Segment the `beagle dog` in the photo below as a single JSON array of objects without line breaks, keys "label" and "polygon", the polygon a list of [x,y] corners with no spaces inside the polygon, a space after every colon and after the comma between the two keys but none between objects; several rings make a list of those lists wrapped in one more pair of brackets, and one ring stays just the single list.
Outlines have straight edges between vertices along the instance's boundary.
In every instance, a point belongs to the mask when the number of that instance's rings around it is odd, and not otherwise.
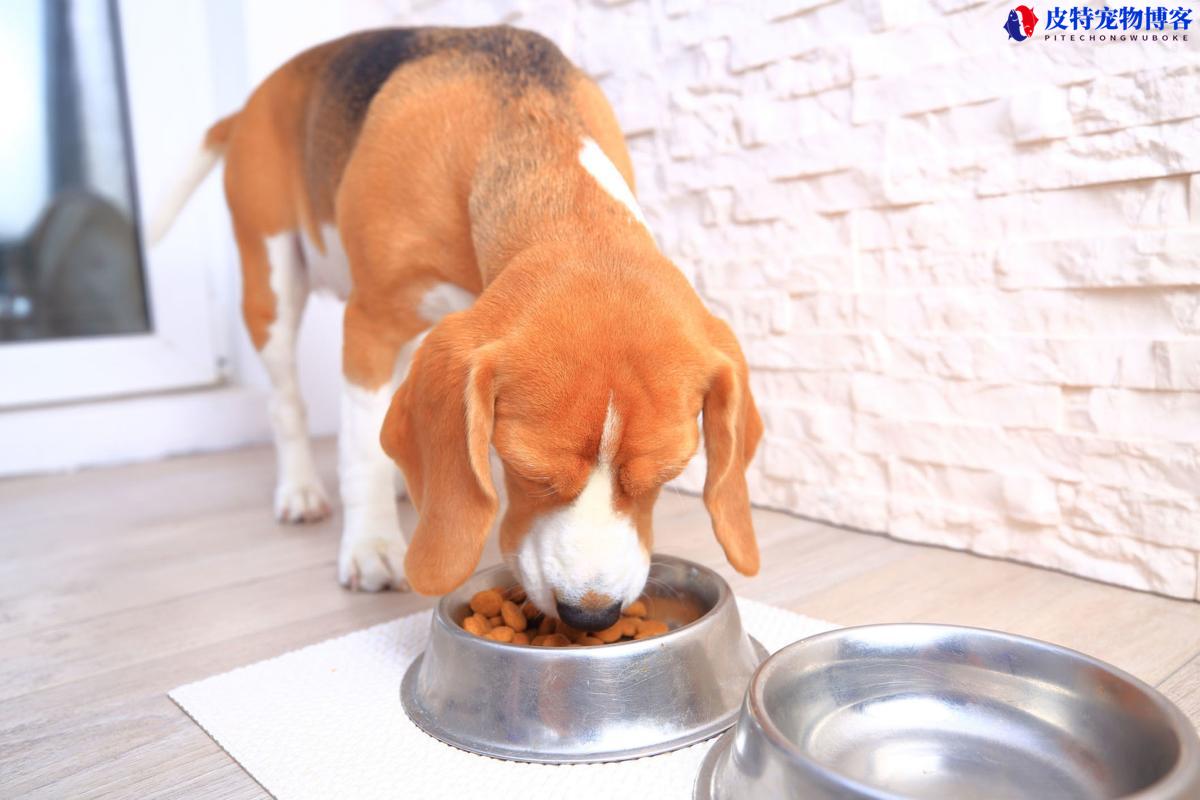
[{"label": "beagle dog", "polygon": [[[488,451],[499,454],[508,501],[500,527],[500,550],[538,608],[584,630],[605,628],[644,590],[652,545],[652,508],[663,484],[677,476],[698,449],[701,416],[708,469],[703,495],[716,537],[733,567],[748,575],[759,569],[744,472],[762,433],[742,353],[729,327],[709,313],[682,273],[658,251],[635,197],[631,163],[616,120],[600,89],[541,35],[506,27],[387,29],[356,34],[307,50],[266,78],[240,110],[209,129],[196,165],[154,229],[160,236],[207,171],[224,156],[226,194],[242,265],[244,321],[272,382],[270,409],[279,467],[274,513],[285,523],[320,519],[330,508],[314,467],[295,367],[296,332],[310,288],[327,288],[345,300],[339,476],[345,518],[337,572],[344,586],[371,591],[391,586],[435,595],[453,590],[473,572],[500,505]],[[407,547],[398,522],[393,460],[401,469],[420,518]]]}]

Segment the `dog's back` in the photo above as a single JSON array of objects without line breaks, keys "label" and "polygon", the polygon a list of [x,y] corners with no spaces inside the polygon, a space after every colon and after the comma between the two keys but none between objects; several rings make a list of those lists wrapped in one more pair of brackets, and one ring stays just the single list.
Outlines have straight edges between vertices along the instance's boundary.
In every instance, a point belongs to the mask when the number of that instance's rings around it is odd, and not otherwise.
[{"label": "dog's back", "polygon": [[[463,29],[439,28],[406,28],[372,31],[346,37],[303,54],[284,69],[308,78],[309,97],[293,123],[303,126],[305,185],[315,216],[332,220],[336,194],[347,161],[359,138],[370,111],[387,119],[386,127],[396,149],[405,149],[405,129],[434,128],[445,146],[468,128],[476,133],[493,132],[497,123],[506,120],[543,129],[551,122],[558,124],[574,115],[572,94],[582,77],[553,43],[538,34],[506,27]],[[409,166],[419,172],[421,160],[437,159],[437,149],[422,148]],[[553,107],[553,114],[542,114],[538,121],[522,117],[521,110]],[[372,110],[373,102],[382,97],[379,108]]]},{"label": "dog's back", "polygon": [[[396,179],[422,188],[425,202],[439,203],[432,195],[449,190],[476,217],[469,232],[456,225],[449,239],[487,238],[497,221],[488,219],[488,209],[501,202],[508,207],[514,194],[558,149],[574,160],[580,136],[591,136],[608,152],[624,178],[632,185],[632,171],[616,121],[597,87],[572,65],[553,43],[538,34],[507,27],[482,28],[404,28],[369,31],[345,37],[302,52],[266,79],[250,98],[228,131],[226,183],[236,227],[240,218],[258,235],[283,229],[303,229],[312,240],[323,244],[322,225],[338,223],[338,196],[349,163],[357,150],[380,150],[373,154]],[[280,187],[287,186],[287,203],[279,203]],[[503,157],[488,161],[500,148]]]}]

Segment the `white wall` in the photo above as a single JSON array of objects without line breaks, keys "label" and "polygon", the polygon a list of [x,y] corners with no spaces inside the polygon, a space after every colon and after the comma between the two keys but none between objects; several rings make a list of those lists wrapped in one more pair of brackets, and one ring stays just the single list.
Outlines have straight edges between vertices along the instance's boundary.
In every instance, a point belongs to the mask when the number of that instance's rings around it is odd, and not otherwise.
[{"label": "white wall", "polygon": [[[734,323],[748,355],[768,431],[751,480],[756,502],[845,525],[1049,566],[1103,580],[1180,597],[1196,597],[1200,530],[1200,237],[1200,61],[1193,43],[1011,43],[1002,29],[1008,9],[969,0],[715,3],[698,0],[550,3],[502,0],[487,14],[475,5],[449,2],[379,5],[394,23],[479,24],[502,20],[544,31],[603,83],[629,138],[646,213],[665,251],[694,279],[709,305]],[[698,464],[686,483],[700,486]]]}]

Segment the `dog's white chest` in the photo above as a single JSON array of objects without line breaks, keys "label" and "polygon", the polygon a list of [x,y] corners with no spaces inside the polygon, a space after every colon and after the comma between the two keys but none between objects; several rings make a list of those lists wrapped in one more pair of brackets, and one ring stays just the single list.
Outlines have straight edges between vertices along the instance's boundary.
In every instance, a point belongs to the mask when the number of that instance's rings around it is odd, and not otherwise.
[{"label": "dog's white chest", "polygon": [[311,289],[327,290],[340,299],[345,300],[349,295],[352,284],[347,257],[336,227],[329,224],[320,226],[324,247],[324,252],[313,243],[305,233],[300,236]]}]

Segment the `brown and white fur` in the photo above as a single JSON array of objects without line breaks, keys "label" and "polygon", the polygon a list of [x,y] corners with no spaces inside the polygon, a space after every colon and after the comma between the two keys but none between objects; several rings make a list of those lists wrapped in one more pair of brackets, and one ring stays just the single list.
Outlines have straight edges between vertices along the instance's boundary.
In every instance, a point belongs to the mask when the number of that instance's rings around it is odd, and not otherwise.
[{"label": "brown and white fur", "polygon": [[[761,433],[744,360],[730,329],[707,312],[686,279],[657,249],[634,197],[632,168],[618,125],[600,90],[541,35],[502,27],[474,29],[393,29],[356,34],[303,52],[264,80],[239,112],[213,126],[182,194],[168,204],[167,222],[208,168],[224,155],[226,193],[242,263],[244,321],[272,381],[271,415],[279,461],[276,516],[283,521],[308,521],[328,514],[328,499],[314,469],[295,369],[295,335],[309,290],[324,286],[345,299],[340,480],[345,516],[338,570],[341,583],[368,591],[404,584],[433,595],[454,589],[473,572],[500,503],[488,459],[493,446],[502,463],[509,504],[500,526],[501,550],[539,607],[583,628],[603,627],[642,592],[650,562],[652,509],[661,485],[679,474],[699,446],[698,417],[702,414],[708,469],[704,494],[717,538],[735,569],[752,575],[759,567],[744,475]],[[401,467],[420,517],[407,550],[397,517],[392,458]]]}]

